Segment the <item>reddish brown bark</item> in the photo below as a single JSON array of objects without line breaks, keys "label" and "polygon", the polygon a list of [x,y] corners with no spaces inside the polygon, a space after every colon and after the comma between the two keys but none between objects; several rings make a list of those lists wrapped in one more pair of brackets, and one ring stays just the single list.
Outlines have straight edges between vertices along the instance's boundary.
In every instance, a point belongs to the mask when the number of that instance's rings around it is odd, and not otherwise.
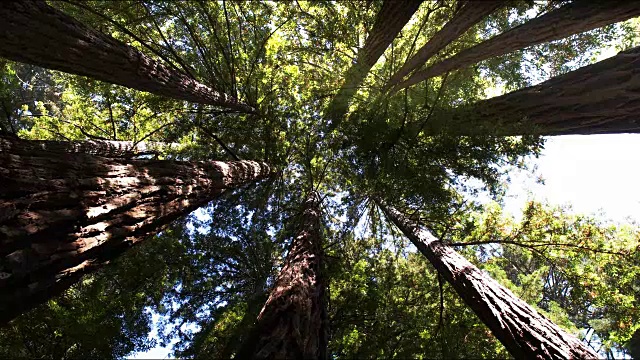
[{"label": "reddish brown bark", "polygon": [[425,125],[423,129],[426,134],[447,133],[458,135],[523,135],[527,134],[550,135],[581,134],[640,133],[640,120],[637,115],[640,111],[640,75],[638,68],[640,64],[640,46],[621,53],[613,57],[554,78],[540,84],[450,111],[446,110],[433,116]]},{"label": "reddish brown bark", "polygon": [[325,293],[326,284],[322,274],[323,254],[321,239],[321,229],[320,198],[316,192],[312,192],[304,204],[297,235],[293,240],[283,266],[268,299],[258,317],[255,330],[240,353],[236,358],[271,359],[326,359],[327,335],[327,321]]},{"label": "reddish brown bark", "polygon": [[386,215],[408,238],[455,290],[458,294],[516,359],[597,359],[597,355],[574,336],[567,333],[490,277],[452,249],[442,243],[427,231],[407,219],[396,210],[378,203]]},{"label": "reddish brown bark", "polygon": [[385,0],[377,16],[371,32],[366,41],[364,46],[358,53],[356,63],[346,72],[344,84],[341,89],[332,100],[327,109],[326,115],[334,122],[333,126],[337,127],[341,117],[346,113],[349,101],[366,77],[370,70],[397,36],[416,11],[422,2],[422,0]]},{"label": "reddish brown bark", "polygon": [[470,28],[492,13],[500,7],[506,4],[505,0],[490,1],[486,0],[480,1],[466,1],[462,8],[457,11],[449,22],[439,31],[412,57],[391,77],[386,88],[391,88],[395,86],[413,71],[421,66],[446,46],[464,33]]},{"label": "reddish brown bark", "polygon": [[267,176],[271,171],[268,165],[250,161],[220,162],[187,162],[163,160],[129,160],[103,157],[84,153],[65,153],[34,149],[28,153],[20,152],[22,140],[0,138],[0,224],[0,324],[5,322],[65,289],[79,280],[82,275],[100,268],[129,247],[156,233],[172,221],[204,205],[225,191]]},{"label": "reddish brown bark", "polygon": [[470,48],[414,74],[407,80],[399,84],[393,89],[392,93],[408,87],[430,78],[488,59],[541,43],[557,40],[579,33],[587,31],[625,20],[640,15],[640,2],[623,0],[593,1],[587,0],[578,0],[532,20]]},{"label": "reddish brown bark", "polygon": [[105,157],[131,157],[151,154],[155,154],[159,150],[172,148],[176,148],[180,145],[176,143],[144,142],[135,143],[130,141],[110,141],[106,140],[70,141],[66,142],[45,140],[15,141],[7,141],[3,138],[0,142],[0,152],[4,152],[23,155],[28,155],[35,151],[40,151],[44,150],[61,154],[78,152],[97,155]]},{"label": "reddish brown bark", "polygon": [[249,113],[256,111],[252,107],[238,102],[235,98],[215,90],[180,72],[151,59],[133,47],[86,26],[60,11],[49,6],[43,1],[2,1],[0,7],[0,56],[16,61],[28,63],[48,68],[90,77],[103,81],[168,97],[198,103],[214,105]]}]

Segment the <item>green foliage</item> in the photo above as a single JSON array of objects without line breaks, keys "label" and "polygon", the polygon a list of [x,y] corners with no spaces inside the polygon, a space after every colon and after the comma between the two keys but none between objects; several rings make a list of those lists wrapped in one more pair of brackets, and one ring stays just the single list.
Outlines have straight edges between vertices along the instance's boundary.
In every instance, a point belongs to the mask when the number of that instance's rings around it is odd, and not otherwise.
[{"label": "green foliage", "polygon": [[[480,134],[465,137],[425,131],[433,124],[449,123],[448,113],[485,98],[487,93],[510,91],[592,62],[598,51],[609,46],[637,46],[637,19],[512,53],[421,83],[390,97],[381,90],[391,76],[455,14],[456,1],[425,1],[369,74],[351,102],[348,115],[334,123],[323,117],[324,110],[340,87],[373,25],[382,1],[308,1],[276,2],[135,0],[112,2],[50,2],[80,21],[133,46],[145,54],[257,108],[259,114],[240,114],[209,106],[186,103],[28,65],[0,60],[0,131],[29,139],[149,141],[180,144],[158,156],[189,160],[230,160],[235,157],[269,162],[281,172],[271,180],[225,196],[132,251],[101,272],[86,278],[69,291],[0,329],[0,355],[8,357],[122,358],[155,345],[147,336],[156,327],[162,344],[178,339],[173,349],[179,357],[228,358],[234,354],[252,327],[285,254],[301,199],[311,187],[322,192],[326,269],[330,282],[331,356],[337,358],[505,358],[509,354],[426,261],[395,232],[368,199],[373,195],[415,214],[437,234],[504,285],[566,329],[582,337],[604,353],[631,347],[633,334],[639,332],[640,257],[636,225],[617,226],[538,203],[529,203],[520,222],[503,215],[498,204],[481,207],[475,197],[484,190],[499,200],[510,167],[524,167],[523,158],[541,153],[543,138],[531,136],[505,137]],[[524,1],[512,4],[483,20],[428,61],[427,66],[513,27],[559,3],[534,4]],[[160,322],[153,324],[151,313],[160,315]]]},{"label": "green foliage", "polygon": [[442,322],[440,319],[440,298],[437,274],[423,256],[414,252],[404,253],[387,249],[375,252],[376,241],[372,239],[359,239],[352,241],[338,251],[342,254],[341,272],[332,277],[330,311],[332,330],[331,353],[337,358],[490,358],[507,356],[505,350],[495,338],[488,336],[489,331],[446,284],[443,296]]},{"label": "green foliage", "polygon": [[[639,268],[637,264],[638,229],[627,225],[615,226],[590,217],[574,215],[569,210],[531,202],[525,210],[525,217],[518,223],[512,217],[504,215],[497,204],[490,204],[481,211],[459,211],[445,238],[470,259],[494,278],[569,332],[585,338],[602,354],[610,354],[612,349],[621,353],[637,328],[637,311],[640,294],[637,281]],[[429,358],[502,358],[507,356],[506,350],[490,335],[488,330],[445,283],[443,287],[442,319],[440,323],[440,295],[438,275],[422,256],[389,235],[379,234],[374,238],[348,238],[331,253],[341,255],[331,285],[332,352],[337,358],[413,357],[428,353]]]},{"label": "green foliage", "polygon": [[466,220],[472,226],[459,226],[451,232],[451,242],[457,245],[471,244],[479,256],[480,265],[496,279],[524,300],[534,305],[557,324],[593,343],[596,349],[606,353],[612,348],[621,351],[638,326],[637,319],[640,299],[638,251],[640,237],[637,226],[612,224],[590,217],[571,214],[568,209],[530,202],[524,210],[523,218],[518,224],[512,218],[502,214],[500,208],[495,205],[481,213],[477,213]]}]

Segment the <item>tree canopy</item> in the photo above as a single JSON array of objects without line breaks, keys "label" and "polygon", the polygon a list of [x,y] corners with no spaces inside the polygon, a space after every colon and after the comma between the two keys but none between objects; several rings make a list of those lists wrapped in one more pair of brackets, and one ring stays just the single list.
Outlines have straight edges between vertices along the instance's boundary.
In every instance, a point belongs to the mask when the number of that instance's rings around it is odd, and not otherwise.
[{"label": "tree canopy", "polygon": [[[640,354],[640,234],[637,224],[616,224],[544,203],[529,202],[518,220],[501,210],[501,197],[508,185],[508,170],[526,167],[526,158],[538,156],[544,147],[544,135],[639,132],[637,117],[638,91],[638,6],[619,2],[591,7],[588,1],[493,1],[473,13],[474,1],[250,1],[31,1],[25,6],[0,5],[0,13],[12,20],[0,26],[0,136],[37,140],[110,142],[140,152],[130,156],[164,160],[252,160],[267,163],[278,172],[265,182],[236,190],[200,209],[118,258],[102,271],[86,276],[69,290],[0,328],[1,356],[74,358],[101,357],[123,358],[160,344],[173,344],[174,356],[232,358],[251,336],[251,331],[287,258],[289,245],[299,232],[300,213],[308,194],[318,192],[329,330],[327,351],[331,358],[498,358],[510,354],[424,257],[394,227],[377,204],[377,199],[407,214],[531,306],[606,358]],[[127,71],[112,77],[112,55],[110,45],[126,54]],[[57,29],[51,40],[39,40],[38,23]],[[547,20],[561,23],[552,35],[536,32]],[[600,54],[611,47],[621,52],[612,59],[596,62]],[[77,34],[60,30],[52,19],[63,19]],[[474,57],[463,64],[446,65],[470,52]],[[515,34],[517,41],[505,47],[496,45]],[[421,74],[439,66],[446,70],[419,78]],[[571,17],[572,11],[584,11],[592,17]],[[480,202],[479,194],[490,194],[491,203]],[[80,67],[85,58],[92,58],[92,67]],[[156,79],[150,67],[167,76]],[[572,27],[561,31],[563,21]]]}]

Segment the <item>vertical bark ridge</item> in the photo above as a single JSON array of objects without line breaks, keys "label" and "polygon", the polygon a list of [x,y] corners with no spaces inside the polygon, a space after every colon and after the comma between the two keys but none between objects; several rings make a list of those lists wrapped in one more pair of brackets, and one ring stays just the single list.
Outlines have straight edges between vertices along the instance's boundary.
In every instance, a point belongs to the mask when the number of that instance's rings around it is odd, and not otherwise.
[{"label": "vertical bark ridge", "polygon": [[551,79],[538,85],[526,88],[457,109],[444,110],[429,120],[424,129],[426,134],[435,134],[443,132],[458,135],[495,135],[500,136],[534,134],[539,135],[636,133],[640,132],[640,56],[640,47],[636,47],[610,58]]},{"label": "vertical bark ridge", "polygon": [[68,153],[79,153],[92,154],[107,157],[129,157],[153,154],[162,149],[179,147],[179,143],[143,142],[136,143],[129,141],[91,140],[83,141],[67,141],[35,140],[27,140],[11,139],[10,141],[5,138],[0,136],[0,152],[24,155],[28,155],[35,151],[40,151],[44,150],[63,154]]},{"label": "vertical bark ridge", "polygon": [[333,128],[337,127],[342,117],[346,114],[349,102],[368,74],[370,70],[397,36],[419,7],[423,0],[385,0],[377,16],[371,32],[366,41],[364,46],[358,53],[356,63],[351,66],[344,78],[344,84],[340,90],[332,100],[327,109],[326,113],[333,122]]},{"label": "vertical bark ridge", "polygon": [[387,89],[395,86],[414,70],[424,64],[446,46],[463,34],[470,28],[482,20],[502,6],[506,4],[506,0],[485,1],[466,1],[462,8],[456,12],[451,20],[445,24],[443,28],[439,31],[422,47],[418,50],[416,54],[412,57],[391,77],[387,85]]},{"label": "vertical bark ridge", "polygon": [[321,230],[320,197],[314,190],[307,198],[304,204],[297,235],[293,239],[287,257],[268,298],[258,317],[256,327],[252,335],[236,358],[273,359],[326,359],[327,336],[326,283],[322,273],[323,259],[323,252],[321,240]]},{"label": "vertical bark ridge", "polygon": [[598,355],[574,336],[567,333],[490,277],[452,249],[438,240],[431,234],[406,218],[396,210],[377,202],[389,220],[395,224],[450,284],[458,294],[516,359],[597,359]]},{"label": "vertical bark ridge", "polygon": [[39,0],[0,1],[0,49],[0,57],[93,78],[107,82],[176,99],[205,104],[215,105],[247,113],[256,112],[252,107],[239,102],[233,97],[209,87],[188,76],[150,58],[131,46],[125,44],[107,35],[90,28],[71,17]]},{"label": "vertical bark ridge", "polygon": [[64,153],[35,150],[28,154],[13,153],[4,148],[0,152],[0,261],[0,323],[4,323],[73,284],[84,274],[99,268],[133,245],[156,233],[176,219],[204,205],[225,191],[268,176],[272,172],[267,164],[249,161],[217,162],[191,162],[160,160],[131,160],[110,158],[81,153]]},{"label": "vertical bark ridge", "polygon": [[619,0],[598,1],[584,0],[576,0],[558,9],[534,19],[470,48],[414,74],[406,80],[394,87],[392,93],[396,92],[430,78],[494,57],[502,55],[531,46],[564,38],[579,33],[602,27],[606,25],[626,20],[640,15],[640,3],[635,1]]}]

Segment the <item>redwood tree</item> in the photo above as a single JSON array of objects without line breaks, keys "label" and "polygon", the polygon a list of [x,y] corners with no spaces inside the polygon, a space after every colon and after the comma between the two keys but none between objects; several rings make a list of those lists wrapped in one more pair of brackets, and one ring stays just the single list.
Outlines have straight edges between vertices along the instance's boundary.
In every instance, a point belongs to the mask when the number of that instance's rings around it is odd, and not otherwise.
[{"label": "redwood tree", "polygon": [[269,296],[258,317],[255,329],[236,358],[248,358],[327,359],[327,353],[328,329],[326,303],[326,282],[322,273],[323,261],[323,254],[321,228],[320,198],[317,192],[312,191],[304,202],[296,236],[292,240],[287,256]]},{"label": "redwood tree", "polygon": [[413,71],[421,66],[446,46],[464,33],[470,28],[492,13],[497,9],[506,4],[504,0],[496,1],[465,1],[460,9],[454,15],[452,19],[447,22],[443,28],[439,31],[406,62],[391,78],[388,83],[387,87],[390,88],[397,84]]},{"label": "redwood tree", "polygon": [[326,112],[334,122],[334,126],[347,111],[348,103],[368,74],[370,70],[397,36],[416,11],[422,2],[422,0],[385,0],[377,16],[371,32],[368,37],[363,48],[359,50],[356,63],[352,65],[345,75],[342,87],[332,100],[328,107]]},{"label": "redwood tree", "polygon": [[65,153],[30,148],[28,152],[20,151],[31,146],[24,140],[0,138],[0,307],[0,323],[4,323],[37,304],[50,298],[78,281],[82,275],[100,268],[131,246],[158,232],[172,221],[204,205],[225,191],[268,176],[272,171],[267,164],[250,161],[218,162],[192,162],[161,160],[132,160],[104,157],[81,152]]},{"label": "redwood tree", "polygon": [[177,143],[144,142],[118,141],[101,140],[71,141],[34,140],[26,141],[15,141],[19,138],[12,138],[14,141],[9,141],[5,139],[2,144],[1,151],[16,154],[28,155],[32,152],[46,150],[47,152],[63,154],[70,153],[82,153],[98,155],[104,157],[112,157],[116,158],[123,157],[132,157],[156,154],[158,149],[175,148],[179,147]]},{"label": "redwood tree", "polygon": [[640,15],[640,3],[633,1],[618,0],[602,1],[577,0],[507,31],[431,66],[424,70],[414,73],[410,78],[396,86],[391,92],[395,92],[413,85],[430,78],[494,57],[502,55],[531,46],[564,38],[571,35],[587,31],[625,20]]},{"label": "redwood tree", "polygon": [[640,124],[637,115],[640,110],[640,95],[637,90],[640,85],[640,75],[637,70],[640,59],[640,47],[636,47],[610,58],[551,79],[540,84],[453,110],[444,110],[423,121],[418,130],[430,134],[444,132],[460,135],[496,135],[500,136],[532,134],[545,135],[631,133],[640,133]]},{"label": "redwood tree", "polygon": [[243,112],[251,113],[255,111],[252,107],[241,103],[231,96],[217,91],[178,71],[148,57],[136,49],[79,22],[73,18],[39,0],[0,3],[0,18],[4,19],[0,24],[0,56],[12,60],[94,78],[99,80],[172,98],[205,104],[215,105]]},{"label": "redwood tree", "polygon": [[448,246],[442,243],[429,232],[421,228],[396,210],[379,202],[378,204],[389,220],[395,224],[455,290],[458,294],[516,359],[595,359],[599,356],[574,336],[567,333],[490,277]]}]

